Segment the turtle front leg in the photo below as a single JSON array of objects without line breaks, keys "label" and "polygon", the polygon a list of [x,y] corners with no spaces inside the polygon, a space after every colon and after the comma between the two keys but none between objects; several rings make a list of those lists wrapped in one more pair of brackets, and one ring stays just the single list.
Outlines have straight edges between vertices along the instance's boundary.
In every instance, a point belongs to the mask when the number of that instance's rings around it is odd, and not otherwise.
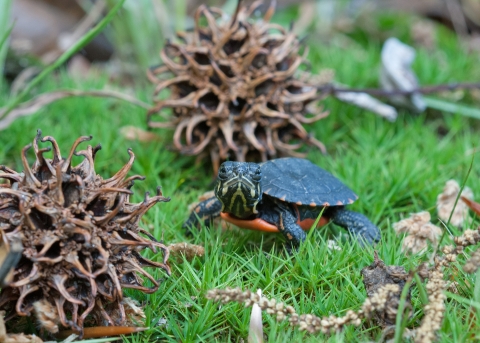
[{"label": "turtle front leg", "polygon": [[304,230],[297,224],[297,217],[289,206],[283,203],[277,203],[277,208],[275,209],[279,216],[278,221],[277,227],[287,240],[287,249],[290,253],[292,248],[297,249],[306,238],[306,234]]},{"label": "turtle front leg", "polygon": [[200,221],[203,221],[205,226],[210,226],[215,218],[219,217],[221,212],[222,206],[221,202],[214,196],[198,203],[193,209],[188,218],[181,227],[188,230],[192,227],[200,228]]},{"label": "turtle front leg", "polygon": [[358,238],[362,238],[368,243],[372,245],[380,240],[381,235],[378,227],[371,222],[368,218],[361,214],[353,211],[348,210],[343,207],[333,207],[329,209],[328,216],[333,223],[347,230],[358,239]]}]

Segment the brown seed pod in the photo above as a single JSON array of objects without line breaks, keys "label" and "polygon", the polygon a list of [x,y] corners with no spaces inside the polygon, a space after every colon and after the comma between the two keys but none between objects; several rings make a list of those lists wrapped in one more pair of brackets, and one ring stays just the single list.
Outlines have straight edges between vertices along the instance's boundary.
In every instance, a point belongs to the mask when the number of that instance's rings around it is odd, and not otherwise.
[{"label": "brown seed pod", "polygon": [[[158,188],[156,197],[149,197],[147,193],[143,202],[136,204],[129,201],[134,180],[144,180],[142,176],[137,175],[125,178],[134,161],[134,153],[129,149],[130,158],[127,164],[112,177],[105,180],[94,171],[94,158],[100,147],[88,146],[86,150],[76,151],[78,145],[92,138],[83,136],[77,139],[66,158],[62,157],[59,146],[53,137],[41,137],[40,129],[33,142],[36,160],[32,166],[28,165],[26,154],[32,145],[26,146],[22,151],[23,173],[19,173],[4,166],[0,166],[0,178],[8,181],[0,185],[0,230],[9,242],[20,238],[24,247],[22,256],[15,269],[13,279],[0,293],[0,309],[6,310],[6,319],[34,314],[41,328],[54,333],[61,327],[70,328],[82,334],[85,321],[89,320],[94,325],[122,325],[125,321],[125,312],[122,301],[124,288],[136,289],[146,293],[156,292],[161,283],[143,269],[146,267],[159,268],[170,274],[170,269],[166,263],[169,255],[168,249],[148,232],[138,226],[141,217],[156,203],[169,201]],[[163,261],[155,262],[141,256],[140,252],[146,248],[163,253]],[[47,159],[44,155],[50,148],[39,148],[39,142],[50,142],[53,148],[53,159]],[[84,160],[76,166],[71,166],[72,155],[83,156]],[[113,311],[121,314],[111,319]]]},{"label": "brown seed pod", "polygon": [[[278,155],[304,156],[297,151],[306,142],[316,145],[320,150],[325,151],[324,145],[309,135],[302,124],[310,124],[328,115],[313,105],[321,98],[317,89],[309,79],[311,75],[298,69],[306,63],[307,48],[303,49],[300,42],[294,33],[276,24],[268,22],[274,11],[274,0],[261,21],[251,22],[249,18],[262,2],[258,1],[247,7],[241,5],[240,0],[236,11],[231,19],[219,9],[201,6],[196,10],[194,32],[176,34],[182,43],[167,42],[160,54],[163,64],[146,72],[149,80],[155,84],[155,105],[148,113],[149,127],[174,128],[174,147],[183,154],[204,156],[210,154],[216,172],[220,161],[229,158],[244,161],[254,153],[253,159],[265,160]],[[154,121],[154,115],[164,116],[163,109],[172,109],[173,115],[165,122]],[[162,100],[158,95],[165,89],[170,89],[170,97]]]},{"label": "brown seed pod", "polygon": [[[401,294],[409,276],[403,267],[394,265],[388,266],[379,258],[377,253],[375,250],[374,257],[374,262],[369,266],[365,267],[360,271],[363,277],[363,281],[368,297],[372,297],[376,293],[383,287],[387,285],[398,285],[399,289],[398,292],[390,293],[388,298],[385,299],[385,306],[381,310],[377,309],[373,318],[381,327],[386,327],[391,325],[395,325],[395,322],[399,306]],[[411,308],[410,289],[406,301],[406,307],[409,312]]]}]

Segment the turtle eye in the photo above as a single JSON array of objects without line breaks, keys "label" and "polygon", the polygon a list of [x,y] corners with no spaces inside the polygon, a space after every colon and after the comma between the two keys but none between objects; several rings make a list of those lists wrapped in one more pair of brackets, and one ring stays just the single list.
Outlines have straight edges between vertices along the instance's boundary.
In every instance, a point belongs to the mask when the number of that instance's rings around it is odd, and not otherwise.
[{"label": "turtle eye", "polygon": [[221,179],[226,179],[227,177],[227,175],[226,168],[222,166],[219,170],[218,177]]},{"label": "turtle eye", "polygon": [[257,169],[257,171],[255,173],[252,177],[253,180],[258,182],[259,181],[261,180],[261,173],[260,169]]}]

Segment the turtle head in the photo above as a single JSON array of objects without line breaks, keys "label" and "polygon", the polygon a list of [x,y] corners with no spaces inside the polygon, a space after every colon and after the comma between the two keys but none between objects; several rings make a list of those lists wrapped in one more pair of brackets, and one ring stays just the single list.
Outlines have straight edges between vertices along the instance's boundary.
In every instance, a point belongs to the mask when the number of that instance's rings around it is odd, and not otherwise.
[{"label": "turtle head", "polygon": [[222,212],[230,213],[239,218],[246,218],[254,214],[258,213],[256,207],[262,197],[262,192],[260,183],[261,179],[261,172],[260,165],[255,163],[241,162],[232,162],[228,161],[221,164],[215,186],[215,194],[222,204]]}]

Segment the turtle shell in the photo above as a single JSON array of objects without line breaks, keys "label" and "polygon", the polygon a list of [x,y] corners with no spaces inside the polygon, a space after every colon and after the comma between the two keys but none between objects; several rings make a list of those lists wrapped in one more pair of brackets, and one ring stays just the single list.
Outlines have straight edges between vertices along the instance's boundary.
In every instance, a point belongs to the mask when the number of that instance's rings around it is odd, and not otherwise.
[{"label": "turtle shell", "polygon": [[353,203],[358,197],[352,190],[331,174],[316,165],[305,159],[295,158],[281,158],[279,159],[271,160],[261,164],[262,177],[261,184],[263,193],[283,201],[299,205],[320,206],[339,206]]}]

